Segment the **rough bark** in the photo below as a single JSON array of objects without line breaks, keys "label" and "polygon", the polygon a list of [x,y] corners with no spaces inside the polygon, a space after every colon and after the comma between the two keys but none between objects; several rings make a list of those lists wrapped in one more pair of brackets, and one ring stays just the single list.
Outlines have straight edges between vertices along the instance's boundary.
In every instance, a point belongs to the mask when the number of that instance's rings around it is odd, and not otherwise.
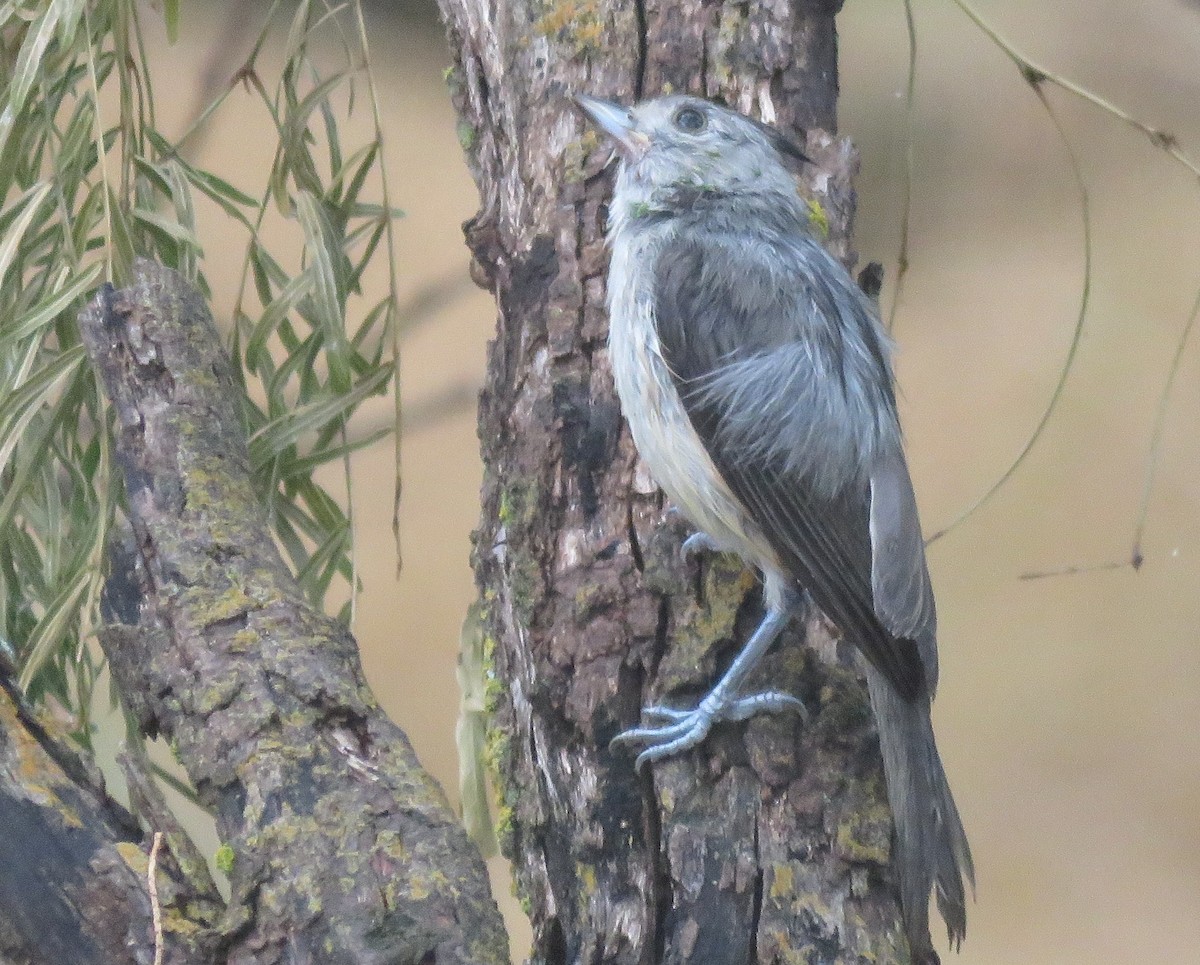
[{"label": "rough bark", "polygon": [[654,768],[652,780],[635,776],[630,753],[607,748],[615,733],[634,724],[647,700],[693,703],[714,680],[762,613],[756,580],[734,559],[716,555],[688,565],[677,551],[683,532],[637,459],[615,401],[605,345],[603,233],[610,179],[601,169],[608,154],[568,101],[576,91],[626,102],[673,90],[705,94],[764,117],[803,139],[813,160],[804,187],[813,199],[816,231],[826,222],[830,246],[848,262],[855,152],[835,135],[837,1],[779,0],[753,4],[699,0],[508,0],[440,0],[456,62],[450,78],[466,152],[481,193],[480,213],[465,226],[476,279],[495,293],[499,317],[479,419],[485,475],[475,557],[496,673],[491,751],[501,789],[501,833],[534,925],[534,962],[907,962],[889,856],[891,825],[867,695],[852,655],[815,615],[776,646],[758,678],[802,696],[813,715],[807,727],[791,716],[717,727],[699,749]]},{"label": "rough bark", "polygon": [[[148,886],[149,861],[147,844],[135,819],[107,796],[101,777],[76,754],[52,722],[37,719],[21,697],[11,667],[0,657],[0,870],[0,961],[33,965],[105,965],[129,962],[151,965],[156,938]],[[168,965],[183,965],[211,960],[216,903],[193,887],[167,850],[157,856],[156,884],[160,909],[162,961]]]},{"label": "rough bark", "polygon": [[114,556],[102,641],[126,703],[147,733],[162,733],[174,743],[203,803],[215,811],[222,840],[232,849],[231,900],[215,929],[216,953],[188,962],[479,963],[507,962],[507,944],[481,861],[433,780],[421,769],[404,734],[384,716],[363,678],[355,642],[344,626],[309,607],[275,547],[250,482],[249,463],[232,373],[204,303],[176,273],[140,260],[131,289],[102,291],[79,319],[84,341],[117,414],[118,448],[132,526],[130,543]]}]

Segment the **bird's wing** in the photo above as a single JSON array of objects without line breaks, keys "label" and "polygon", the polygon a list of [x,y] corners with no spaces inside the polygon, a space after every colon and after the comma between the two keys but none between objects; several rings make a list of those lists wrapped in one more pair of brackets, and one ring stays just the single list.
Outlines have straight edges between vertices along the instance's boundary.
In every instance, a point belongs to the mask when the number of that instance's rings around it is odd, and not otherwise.
[{"label": "bird's wing", "polygon": [[938,674],[935,602],[924,553],[924,541],[910,475],[902,453],[897,451],[875,463],[870,478],[870,534],[872,546],[872,587],[875,613],[893,634],[915,641],[922,661],[926,684],[931,696],[936,690]]},{"label": "bird's wing", "polygon": [[[894,406],[890,374],[879,338],[872,329],[846,341],[845,325],[874,325],[858,291],[834,291],[830,285],[854,282],[813,243],[767,251],[734,237],[694,231],[665,244],[655,262],[654,319],[661,349],[691,422],[717,468],[795,580],[905,698],[913,699],[931,682],[922,659],[928,582],[913,576],[925,568],[918,523],[915,548],[904,512],[911,489],[903,462],[883,461],[878,484],[862,450],[863,419],[876,419],[871,406]],[[911,557],[901,565],[882,564],[894,549]]]}]

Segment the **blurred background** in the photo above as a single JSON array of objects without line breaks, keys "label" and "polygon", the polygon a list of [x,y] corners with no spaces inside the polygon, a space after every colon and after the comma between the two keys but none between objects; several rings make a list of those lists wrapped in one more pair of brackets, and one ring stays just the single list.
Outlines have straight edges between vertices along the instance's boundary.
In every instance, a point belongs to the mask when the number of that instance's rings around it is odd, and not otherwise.
[{"label": "blurred background", "polygon": [[[1171,395],[1138,573],[1125,564],[1131,557],[1157,405],[1200,283],[1200,183],[1132,129],[1052,87],[1048,91],[1082,160],[1094,222],[1093,277],[1085,332],[1060,405],[1031,455],[993,500],[929,549],[941,620],[942,685],[935,711],[939,740],[973,846],[980,880],[962,964],[1186,962],[1200,945],[1200,456],[1195,428],[1200,397],[1200,346],[1190,346]],[[1083,291],[1084,251],[1080,198],[1062,141],[1014,65],[951,3],[917,0],[918,70],[910,268],[896,318],[897,362],[910,460],[927,534],[941,529],[986,491],[1022,449],[1060,377]],[[362,593],[355,625],[369,681],[452,800],[457,800],[455,660],[461,621],[475,594],[468,559],[480,477],[473,404],[495,318],[490,297],[471,286],[459,224],[477,209],[442,74],[450,61],[432,0],[368,6],[393,201],[406,212],[398,227],[398,272],[414,325],[404,344],[402,397],[412,419],[404,441],[403,574],[397,579],[391,521],[391,443],[354,457],[355,511]],[[1200,156],[1200,6],[1180,0],[979,1],[979,9],[1024,53],[1179,137],[1182,148]],[[863,152],[857,241],[862,258],[886,264],[885,307],[892,299],[902,206],[907,46],[902,6],[897,0],[849,0],[841,17],[841,126]],[[169,137],[182,132],[211,85],[225,83],[244,59],[266,4],[184,3],[180,43],[169,47],[160,23],[150,32],[160,97],[160,125]],[[253,194],[274,140],[253,97],[238,91],[218,114],[196,157]],[[228,317],[246,240],[213,210],[200,211],[215,315]],[[492,865],[519,961],[530,940],[501,860]],[[380,399],[362,418],[387,421],[391,404]],[[371,121],[363,103],[356,113],[364,141]],[[1073,569],[1085,571],[1024,580],[1025,574]]]}]

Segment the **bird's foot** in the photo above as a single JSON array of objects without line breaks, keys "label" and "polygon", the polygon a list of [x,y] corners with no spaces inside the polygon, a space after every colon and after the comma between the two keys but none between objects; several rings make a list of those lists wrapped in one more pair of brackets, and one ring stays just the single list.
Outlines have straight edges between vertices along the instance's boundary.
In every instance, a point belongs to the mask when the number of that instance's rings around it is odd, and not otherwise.
[{"label": "bird's foot", "polygon": [[650,725],[629,729],[617,735],[609,745],[635,744],[643,747],[635,762],[635,767],[639,772],[646,765],[692,748],[704,740],[713,725],[720,721],[742,721],[760,713],[796,712],[807,721],[807,709],[798,698],[781,692],[769,691],[738,698],[725,697],[713,691],[692,710],[683,710],[657,705],[644,708],[643,715]]}]

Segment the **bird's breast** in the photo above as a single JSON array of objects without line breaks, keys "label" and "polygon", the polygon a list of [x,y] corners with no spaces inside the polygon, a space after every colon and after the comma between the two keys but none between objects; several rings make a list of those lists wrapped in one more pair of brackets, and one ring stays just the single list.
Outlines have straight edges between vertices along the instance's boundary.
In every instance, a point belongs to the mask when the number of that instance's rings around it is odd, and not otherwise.
[{"label": "bird's breast", "polygon": [[638,452],[656,482],[693,525],[710,536],[719,548],[736,553],[760,568],[777,565],[776,557],[723,479],[690,422],[662,353],[654,322],[652,273],[638,253],[615,245],[609,284],[610,331],[609,336],[610,363],[618,396]]}]

